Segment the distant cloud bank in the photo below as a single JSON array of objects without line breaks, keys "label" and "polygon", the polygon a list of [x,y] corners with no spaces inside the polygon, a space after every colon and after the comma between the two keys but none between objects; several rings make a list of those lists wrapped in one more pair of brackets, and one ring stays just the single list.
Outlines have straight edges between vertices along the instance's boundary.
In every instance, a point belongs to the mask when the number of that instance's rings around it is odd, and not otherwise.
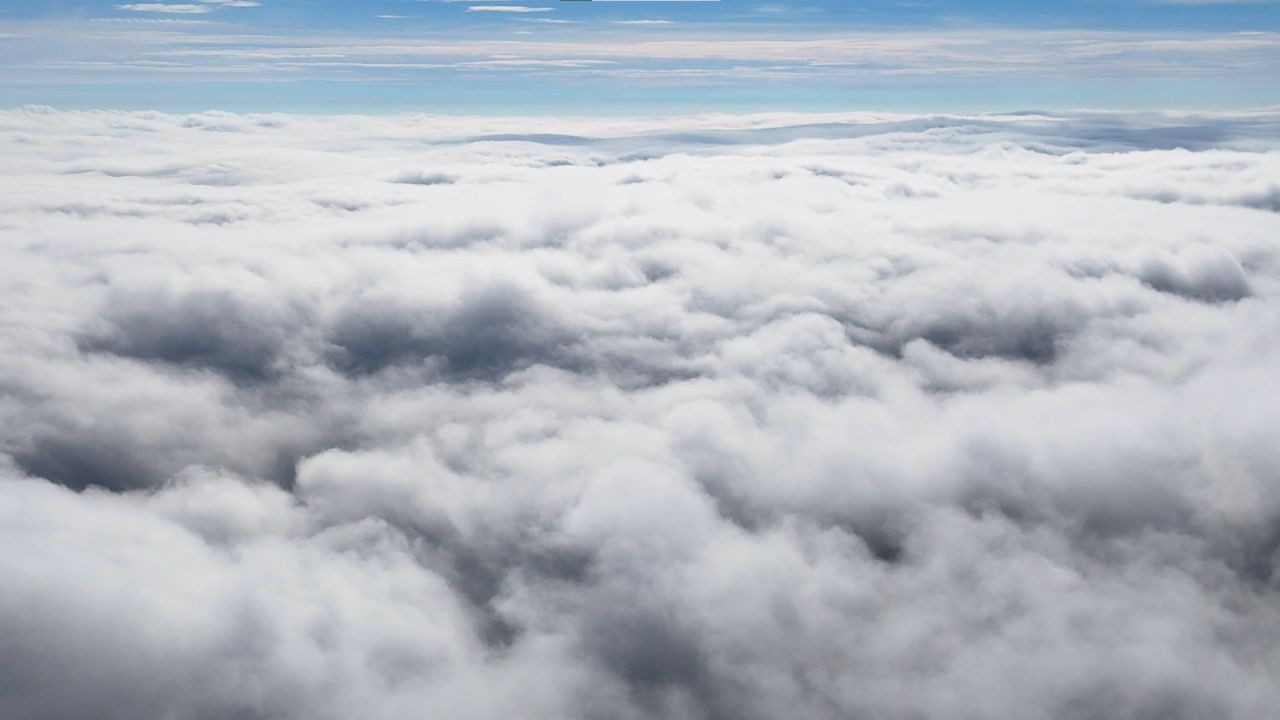
[{"label": "distant cloud bank", "polygon": [[0,717],[13,718],[725,719],[1272,718],[1280,701],[1280,373],[1280,114],[775,115],[596,120],[61,112],[30,106],[0,114],[0,644]]}]

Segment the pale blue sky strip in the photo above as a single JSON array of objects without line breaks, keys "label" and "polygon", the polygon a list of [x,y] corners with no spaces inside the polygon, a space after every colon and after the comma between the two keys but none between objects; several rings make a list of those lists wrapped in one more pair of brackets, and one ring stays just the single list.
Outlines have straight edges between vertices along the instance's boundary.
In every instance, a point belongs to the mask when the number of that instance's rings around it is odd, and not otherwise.
[{"label": "pale blue sky strip", "polygon": [[764,108],[954,110],[1089,107],[1241,108],[1280,104],[1280,3],[1103,0],[932,2],[804,0],[643,1],[583,0],[196,0],[192,2],[114,2],[66,0],[0,6],[0,105],[35,103],[72,107],[334,111],[426,110],[440,112],[538,113],[553,112],[618,113]]}]

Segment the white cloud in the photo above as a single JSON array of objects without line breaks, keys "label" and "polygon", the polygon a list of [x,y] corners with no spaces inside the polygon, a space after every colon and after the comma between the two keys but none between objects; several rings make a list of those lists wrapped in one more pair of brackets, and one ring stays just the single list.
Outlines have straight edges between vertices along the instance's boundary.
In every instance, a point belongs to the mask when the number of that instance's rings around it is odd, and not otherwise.
[{"label": "white cloud", "polygon": [[5,718],[215,716],[346,718],[1202,717],[1267,718],[1276,706],[1280,635],[1276,569],[1280,332],[1280,158],[1274,114],[945,117],[857,114],[588,120],[57,112],[33,107],[0,113],[0,292],[0,623],[6,630],[0,712]]},{"label": "white cloud", "polygon": [[[604,40],[591,36],[552,32],[512,39],[505,24],[498,35],[462,40],[448,35],[390,34],[396,23],[384,23],[384,34],[335,36],[297,33],[267,38],[246,28],[191,31],[144,32],[132,24],[45,22],[23,27],[26,34],[67,37],[67,44],[29,45],[6,67],[13,83],[85,82],[85,78],[109,74],[115,82],[127,70],[153,77],[165,72],[251,80],[328,76],[336,70],[325,58],[344,58],[360,71],[342,75],[342,81],[402,80],[408,62],[443,71],[470,68],[469,63],[496,55],[515,55],[531,59],[609,61],[612,65],[588,68],[575,64],[566,74],[597,79],[752,82],[761,78],[846,82],[892,79],[904,83],[935,82],[941,76],[978,80],[996,78],[1071,78],[1092,83],[1114,76],[1204,81],[1216,78],[1263,87],[1276,72],[1280,35],[1272,33],[939,30],[919,32],[867,32],[759,37],[744,33],[686,33],[680,24],[665,25],[660,37],[642,25],[617,25],[619,36]],[[549,7],[491,5],[478,7],[540,25],[578,27],[581,23],[553,18]],[[511,67],[505,72],[538,74],[541,83],[549,79],[543,68]],[[139,61],[176,63],[168,68],[137,66]],[[194,13],[220,6],[193,3]]]},{"label": "white cloud", "polygon": [[511,5],[504,6],[494,5],[474,5],[467,8],[467,12],[493,12],[516,13],[529,13],[550,12],[555,8]]},{"label": "white cloud", "polygon": [[160,3],[131,3],[118,5],[116,9],[131,11],[182,14],[201,14],[210,12],[211,8],[207,5]]}]

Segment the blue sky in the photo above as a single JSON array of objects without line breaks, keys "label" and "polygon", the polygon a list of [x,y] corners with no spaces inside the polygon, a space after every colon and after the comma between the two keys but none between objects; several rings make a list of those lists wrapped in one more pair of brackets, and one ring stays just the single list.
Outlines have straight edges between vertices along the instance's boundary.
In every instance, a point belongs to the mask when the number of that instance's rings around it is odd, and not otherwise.
[{"label": "blue sky", "polygon": [[1082,107],[1178,107],[1196,109],[1256,107],[1280,104],[1280,4],[1271,1],[1119,0],[1020,1],[756,0],[614,2],[543,0],[208,0],[151,2],[56,1],[0,4],[0,105],[38,103],[66,107],[374,112],[411,110],[438,112],[621,114],[785,109],[992,110]]}]

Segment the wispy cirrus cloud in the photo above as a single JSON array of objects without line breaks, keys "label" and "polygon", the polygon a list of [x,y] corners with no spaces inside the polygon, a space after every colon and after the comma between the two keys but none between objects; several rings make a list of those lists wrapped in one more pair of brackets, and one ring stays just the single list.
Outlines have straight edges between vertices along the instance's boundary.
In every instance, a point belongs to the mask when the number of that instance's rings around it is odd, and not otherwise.
[{"label": "wispy cirrus cloud", "polygon": [[256,0],[200,0],[200,3],[152,3],[148,2],[120,4],[114,7],[118,10],[151,13],[174,14],[206,14],[225,7],[242,8],[258,7],[262,4]]},{"label": "wispy cirrus cloud", "polygon": [[211,11],[211,5],[156,3],[129,3],[115,6],[117,9],[130,11],[178,14],[203,14]]},{"label": "wispy cirrus cloud", "polygon": [[550,12],[555,8],[517,5],[472,5],[467,8],[467,12],[488,12],[511,13],[533,13]]}]

